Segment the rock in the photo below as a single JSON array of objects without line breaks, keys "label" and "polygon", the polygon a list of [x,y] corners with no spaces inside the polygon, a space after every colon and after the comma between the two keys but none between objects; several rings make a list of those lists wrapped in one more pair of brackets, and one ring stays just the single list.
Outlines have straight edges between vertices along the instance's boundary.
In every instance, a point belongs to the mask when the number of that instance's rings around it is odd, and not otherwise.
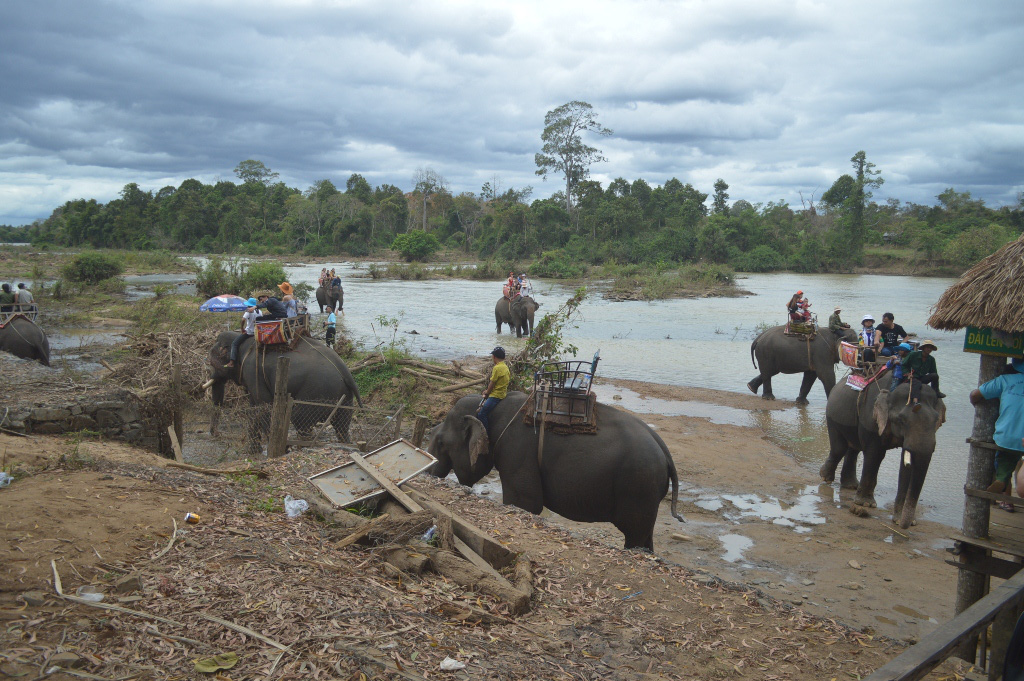
[{"label": "rock", "polygon": [[919,641],[917,637],[912,635],[910,635],[903,638],[903,641],[910,645],[916,645]]},{"label": "rock", "polygon": [[891,578],[887,577],[883,577],[883,581],[887,582],[891,582],[893,581]]},{"label": "rock", "polygon": [[857,582],[848,582],[850,583],[841,584],[840,587],[851,590],[859,590],[863,588],[861,584]]},{"label": "rock", "polygon": [[87,660],[74,653],[67,652],[57,653],[50,657],[47,662],[47,666],[58,666],[67,669],[79,669],[87,664]]},{"label": "rock", "polygon": [[810,586],[815,584],[814,580],[809,579],[806,579],[802,580],[801,584],[805,586]]},{"label": "rock", "polygon": [[59,422],[45,422],[33,424],[32,432],[38,434],[59,434],[65,432],[65,425]]},{"label": "rock", "polygon": [[70,424],[70,430],[77,431],[86,429],[90,430],[95,428],[97,424],[94,419],[86,415],[77,415],[72,417]]},{"label": "rock", "polygon": [[104,409],[98,409],[96,412],[95,419],[98,425],[102,428],[110,428],[119,425],[119,420],[116,414],[112,411]]},{"label": "rock", "polygon": [[124,595],[138,590],[142,590],[143,587],[141,575],[137,572],[133,572],[118,579],[114,584],[114,589],[115,593]]},{"label": "rock", "polygon": [[70,412],[72,416],[76,416],[82,414],[83,410],[81,406],[76,404],[70,407]]},{"label": "rock", "polygon": [[36,408],[31,411],[31,417],[33,421],[61,421],[71,417],[71,413],[68,409],[50,408]]},{"label": "rock", "polygon": [[676,541],[692,541],[692,538],[686,535],[679,533],[672,533],[670,538]]},{"label": "rock", "polygon": [[19,598],[27,604],[27,605],[35,607],[41,606],[45,603],[46,597],[46,593],[39,591],[30,591],[20,594]]},{"label": "rock", "polygon": [[799,598],[793,598],[789,601],[794,605],[798,606],[803,605],[803,599]]},{"label": "rock", "polygon": [[855,560],[850,560],[848,564],[851,568],[858,570],[862,569],[861,568],[861,565]]}]

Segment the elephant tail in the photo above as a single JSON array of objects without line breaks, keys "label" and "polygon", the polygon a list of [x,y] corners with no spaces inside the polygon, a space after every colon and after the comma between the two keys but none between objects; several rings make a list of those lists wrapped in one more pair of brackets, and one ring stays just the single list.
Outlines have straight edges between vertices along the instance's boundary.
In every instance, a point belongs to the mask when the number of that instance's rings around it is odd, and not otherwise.
[{"label": "elephant tail", "polygon": [[671,501],[671,515],[681,522],[686,522],[684,516],[677,511],[678,499],[679,481],[674,461],[665,443],[662,439],[655,431],[651,430],[651,432],[664,454],[668,468],[669,479],[671,483],[672,490]]},{"label": "elephant tail", "polygon": [[755,369],[759,369],[755,358],[755,350],[757,343],[757,338],[751,343],[750,354],[752,363]]}]

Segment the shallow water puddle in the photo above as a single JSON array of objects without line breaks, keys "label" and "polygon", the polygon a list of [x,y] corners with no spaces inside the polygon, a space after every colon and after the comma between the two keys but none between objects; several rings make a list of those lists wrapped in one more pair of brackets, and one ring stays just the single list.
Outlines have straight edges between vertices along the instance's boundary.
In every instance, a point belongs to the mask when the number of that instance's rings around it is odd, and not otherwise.
[{"label": "shallow water puddle", "polygon": [[728,534],[718,537],[725,549],[722,559],[728,562],[735,563],[743,560],[743,552],[751,548],[754,543],[751,539],[743,535],[735,534]]},{"label": "shallow water puddle", "polygon": [[817,525],[825,523],[825,518],[818,510],[819,497],[817,493],[817,485],[808,485],[803,487],[795,502],[788,503],[773,497],[762,498],[755,494],[733,495],[722,495],[722,498],[730,503],[739,511],[739,515],[726,513],[726,517],[733,520],[754,517],[770,523],[793,528],[798,532],[810,531],[809,525]]},{"label": "shallow water puddle", "polygon": [[752,426],[750,412],[742,409],[696,401],[670,400],[658,398],[646,398],[627,388],[602,384],[595,384],[592,389],[598,396],[598,401],[607,404],[616,404],[636,413],[647,414],[657,414],[667,416],[684,416],[707,419],[713,423],[723,425]]}]

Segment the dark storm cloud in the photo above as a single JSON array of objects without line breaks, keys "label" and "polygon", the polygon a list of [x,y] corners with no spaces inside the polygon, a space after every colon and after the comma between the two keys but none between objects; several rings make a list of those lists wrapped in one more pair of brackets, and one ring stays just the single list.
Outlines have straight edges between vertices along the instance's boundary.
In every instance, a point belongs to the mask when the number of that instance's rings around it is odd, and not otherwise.
[{"label": "dark storm cloud", "polygon": [[716,177],[727,179],[733,199],[792,201],[827,188],[862,148],[888,179],[877,194],[929,204],[948,185],[997,203],[1011,202],[1022,188],[1024,68],[1019,59],[1024,13],[1018,3],[907,2],[882,6],[806,1],[653,2],[537,3],[241,2],[44,2],[0,5],[0,90],[0,222],[18,224],[46,216],[63,201],[84,196],[109,201],[129,181],[152,190],[190,178],[234,180],[233,168],[247,157],[262,160],[289,184],[303,188],[325,176],[341,187],[351,172],[409,189],[416,169],[430,166],[447,178],[453,191],[478,191],[481,183],[499,178],[505,186],[534,185],[536,197],[559,190],[560,181],[543,182],[532,172],[545,112],[571,99],[589,100],[615,136],[591,141],[610,159],[592,168],[595,179],[643,177],[655,185],[675,176],[708,192]]}]

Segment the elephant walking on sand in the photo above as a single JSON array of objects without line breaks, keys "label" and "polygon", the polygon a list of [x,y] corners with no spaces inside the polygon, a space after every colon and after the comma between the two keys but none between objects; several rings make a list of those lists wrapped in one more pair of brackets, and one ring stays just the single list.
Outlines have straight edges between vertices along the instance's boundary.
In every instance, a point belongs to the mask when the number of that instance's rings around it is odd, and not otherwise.
[{"label": "elephant walking on sand", "polygon": [[[945,420],[945,405],[930,386],[922,384],[918,403],[911,403],[909,382],[899,385],[893,393],[879,387],[879,381],[874,381],[861,391],[847,388],[845,377],[830,394],[826,408],[826,418],[830,447],[829,455],[819,472],[825,482],[833,482],[838,464],[842,460],[841,487],[857,489],[855,504],[871,507],[877,506],[874,495],[879,467],[889,449],[900,448],[903,459],[900,463],[897,490],[892,519],[904,529],[915,523],[916,508],[936,444],[936,432]],[[859,452],[865,453],[860,483],[856,480],[856,459]],[[881,382],[888,385],[889,375],[884,373]]]},{"label": "elephant walking on sand", "polygon": [[828,398],[836,382],[834,365],[840,361],[839,342],[843,340],[853,343],[858,342],[855,330],[847,329],[838,335],[827,329],[818,329],[813,340],[809,341],[801,337],[784,335],[785,326],[776,326],[761,333],[751,344],[751,358],[755,368],[759,369],[759,375],[747,383],[747,387],[755,394],[763,386],[763,399],[775,400],[772,388],[772,377],[780,373],[788,374],[803,373],[803,378],[799,394],[796,400],[797,404],[806,404],[808,395],[816,380],[820,380]]},{"label": "elephant walking on sand", "polygon": [[[331,425],[341,441],[348,441],[351,409],[333,409],[340,398],[343,407],[355,402],[362,406],[359,390],[348,368],[338,355],[321,341],[304,336],[293,351],[270,350],[257,346],[254,337],[246,338],[239,347],[239,359],[235,368],[227,368],[231,345],[239,333],[229,331],[220,333],[208,356],[213,402],[217,407],[223,404],[226,381],[231,380],[245,388],[252,406],[271,405],[273,401],[278,357],[283,353],[290,358],[287,385],[288,393],[293,399],[324,403],[324,406],[295,405],[292,411],[292,424],[299,430],[309,430],[312,425],[331,417]],[[262,413],[250,422],[250,447],[256,449],[269,430],[269,416]],[[211,423],[211,432],[216,433],[217,418],[216,413]]]},{"label": "elephant walking on sand", "polygon": [[545,508],[578,522],[611,522],[624,534],[624,547],[653,550],[653,533],[661,502],[672,484],[671,514],[683,522],[677,511],[678,479],[673,459],[660,436],[636,416],[601,404],[596,404],[598,429],[594,434],[562,434],[546,431],[542,453],[538,457],[538,435],[533,426],[524,424],[520,410],[528,396],[521,392],[510,392],[490,414],[488,430],[475,416],[481,395],[462,397],[432,433],[428,451],[438,459],[430,473],[445,478],[453,468],[461,484],[471,486],[496,467],[500,476],[504,503],[538,514]]},{"label": "elephant walking on sand", "polygon": [[495,306],[496,333],[501,334],[503,324],[507,324],[510,329],[510,333],[514,331],[519,338],[525,334],[532,336],[534,326],[535,312],[541,306],[531,296],[518,296],[515,300],[511,301],[504,297],[500,298]]},{"label": "elephant walking on sand", "polygon": [[5,351],[23,359],[36,360],[46,366],[50,366],[50,349],[47,336],[43,329],[27,317],[16,315],[11,317],[7,323],[0,327],[0,351]]},{"label": "elephant walking on sand", "polygon": [[344,297],[343,286],[337,285],[326,290],[323,286],[317,288],[315,294],[321,315],[324,311],[325,306],[330,306],[334,312],[338,312],[343,309]]}]

